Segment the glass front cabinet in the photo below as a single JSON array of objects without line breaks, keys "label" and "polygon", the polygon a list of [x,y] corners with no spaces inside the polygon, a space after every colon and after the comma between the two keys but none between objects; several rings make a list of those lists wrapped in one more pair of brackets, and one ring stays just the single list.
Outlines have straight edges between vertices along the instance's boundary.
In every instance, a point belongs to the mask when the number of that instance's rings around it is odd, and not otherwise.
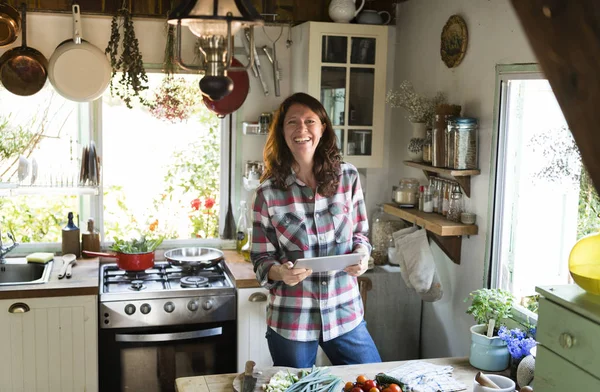
[{"label": "glass front cabinet", "polygon": [[326,109],[333,125],[344,160],[360,168],[373,168],[382,166],[385,119],[386,72],[387,58],[388,26],[317,22],[307,22],[293,27],[292,92],[305,92],[320,100]]}]

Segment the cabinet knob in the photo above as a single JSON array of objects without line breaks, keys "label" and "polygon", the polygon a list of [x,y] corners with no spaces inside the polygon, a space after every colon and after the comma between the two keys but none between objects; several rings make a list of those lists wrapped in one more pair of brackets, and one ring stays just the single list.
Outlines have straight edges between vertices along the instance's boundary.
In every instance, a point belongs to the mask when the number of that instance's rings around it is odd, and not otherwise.
[{"label": "cabinet knob", "polygon": [[250,301],[248,302],[263,302],[267,301],[267,297],[266,294],[260,292],[256,292],[256,293],[251,294],[248,300]]},{"label": "cabinet knob", "polygon": [[27,304],[23,303],[14,303],[8,308],[9,313],[25,313],[30,311],[30,307]]},{"label": "cabinet knob", "polygon": [[572,347],[576,344],[576,339],[571,335],[567,333],[561,333],[559,337],[559,343],[564,349],[568,349]]}]

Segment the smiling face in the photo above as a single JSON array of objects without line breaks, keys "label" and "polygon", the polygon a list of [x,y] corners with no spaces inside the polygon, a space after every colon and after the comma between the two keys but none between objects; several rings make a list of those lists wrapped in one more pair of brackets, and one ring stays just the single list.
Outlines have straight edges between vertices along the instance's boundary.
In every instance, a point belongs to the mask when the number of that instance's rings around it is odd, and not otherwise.
[{"label": "smiling face", "polygon": [[301,164],[306,163],[311,163],[325,127],[318,115],[306,106],[301,104],[292,104],[289,108],[284,118],[283,125],[284,138],[288,147],[291,151],[297,163]]}]

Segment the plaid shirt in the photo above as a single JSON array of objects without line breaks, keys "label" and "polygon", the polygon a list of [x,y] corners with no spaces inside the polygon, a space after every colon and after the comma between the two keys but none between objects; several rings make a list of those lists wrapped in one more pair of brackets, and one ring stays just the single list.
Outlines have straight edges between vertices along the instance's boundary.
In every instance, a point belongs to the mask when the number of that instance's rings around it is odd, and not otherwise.
[{"label": "plaid shirt", "polygon": [[293,171],[286,180],[288,188],[284,190],[276,188],[270,178],[258,187],[253,207],[253,225],[251,257],[258,280],[262,286],[270,290],[267,312],[267,325],[284,338],[297,341],[317,341],[322,334],[323,341],[328,341],[354,329],[362,321],[364,312],[356,278],[342,271],[314,273],[295,286],[290,286],[281,281],[268,280],[268,272],[272,266],[305,257],[318,257],[351,253],[359,243],[372,250],[367,238],[368,226],[365,204],[357,170],[352,164],[342,163],[338,189],[332,197],[325,197],[313,193],[312,189],[299,180]]}]

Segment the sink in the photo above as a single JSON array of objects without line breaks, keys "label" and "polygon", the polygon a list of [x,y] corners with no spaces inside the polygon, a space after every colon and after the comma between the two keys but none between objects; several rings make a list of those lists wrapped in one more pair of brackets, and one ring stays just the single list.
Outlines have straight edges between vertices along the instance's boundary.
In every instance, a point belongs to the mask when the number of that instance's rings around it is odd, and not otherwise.
[{"label": "sink", "polygon": [[35,263],[27,263],[25,259],[19,258],[15,259],[6,259],[6,263],[0,265],[0,286],[31,284],[40,284],[47,283],[49,279],[52,270],[53,262],[51,261],[45,264]]}]

